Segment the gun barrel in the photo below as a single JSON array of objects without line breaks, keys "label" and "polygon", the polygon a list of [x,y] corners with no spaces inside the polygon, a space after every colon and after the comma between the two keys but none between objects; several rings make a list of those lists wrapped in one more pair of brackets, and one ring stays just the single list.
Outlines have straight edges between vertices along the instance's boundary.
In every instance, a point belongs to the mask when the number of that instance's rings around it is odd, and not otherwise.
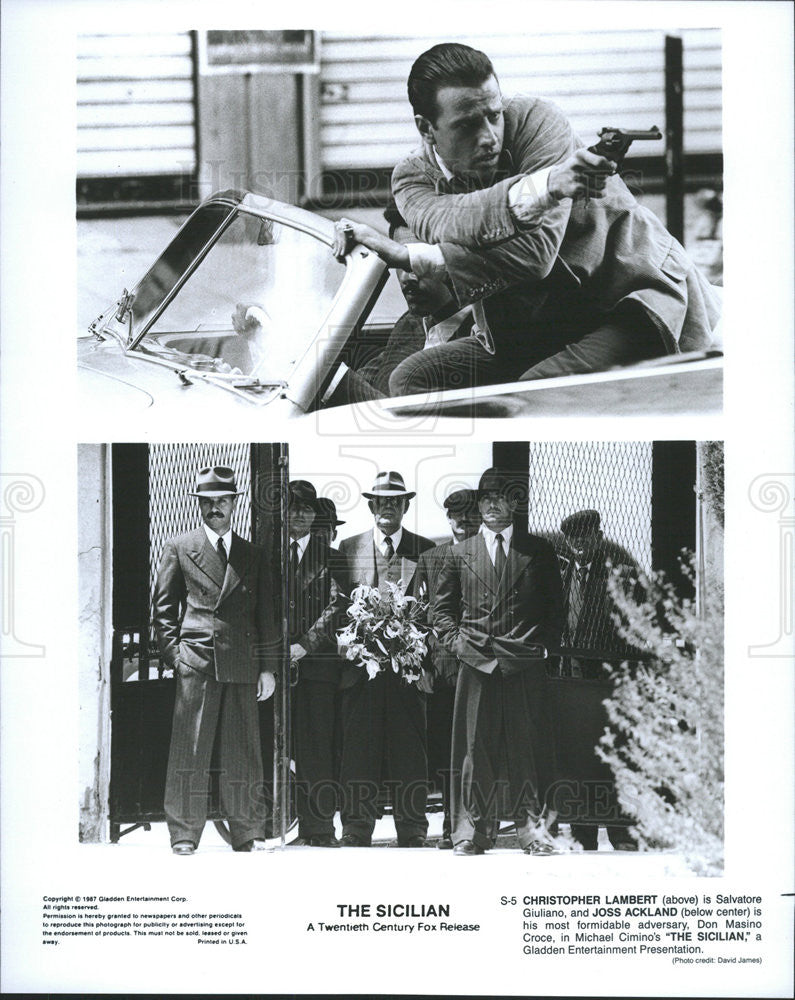
[{"label": "gun barrel", "polygon": [[599,135],[614,138],[622,138],[626,140],[656,140],[662,138],[662,133],[655,125],[647,130],[629,130],[617,128],[604,128],[600,130]]}]

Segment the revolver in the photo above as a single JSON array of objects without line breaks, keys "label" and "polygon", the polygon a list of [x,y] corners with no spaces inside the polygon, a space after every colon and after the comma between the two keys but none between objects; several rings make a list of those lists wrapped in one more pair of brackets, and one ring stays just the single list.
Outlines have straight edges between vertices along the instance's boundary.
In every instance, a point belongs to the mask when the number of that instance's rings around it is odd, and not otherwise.
[{"label": "revolver", "polygon": [[648,130],[628,130],[612,127],[602,128],[598,134],[600,138],[598,143],[588,148],[590,152],[604,157],[615,163],[618,169],[622,162],[633,141],[638,140],[658,140],[662,138],[662,132],[654,126]]}]

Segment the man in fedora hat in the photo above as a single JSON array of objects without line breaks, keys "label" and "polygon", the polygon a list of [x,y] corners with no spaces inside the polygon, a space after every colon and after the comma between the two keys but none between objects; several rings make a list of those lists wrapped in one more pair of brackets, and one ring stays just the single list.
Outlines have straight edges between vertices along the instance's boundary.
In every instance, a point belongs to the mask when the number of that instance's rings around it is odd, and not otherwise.
[{"label": "man in fedora hat", "polygon": [[311,528],[312,534],[318,536],[330,548],[337,537],[337,528],[346,523],[344,520],[338,519],[335,503],[330,498],[318,497],[316,501],[317,512]]},{"label": "man in fedora hat", "polygon": [[[431,674],[427,721],[429,770],[430,776],[438,776],[441,785],[443,808],[443,831],[437,846],[442,849],[453,849],[451,835],[450,766],[453,710],[459,663],[458,658],[431,634],[429,640]],[[420,556],[415,581],[415,590],[431,603],[435,598],[438,573],[447,549],[471,537],[478,532],[481,522],[477,501],[477,492],[472,489],[459,489],[448,494],[443,503],[452,535],[452,541],[427,550]],[[430,625],[434,620],[430,611],[429,615]]]},{"label": "man in fedora hat", "polygon": [[514,513],[527,486],[507,472],[491,467],[480,477],[477,502],[483,523],[478,534],[447,549],[438,576],[432,617],[440,638],[460,662],[453,719],[452,754],[452,814],[454,853],[461,855],[483,854],[494,842],[499,815],[514,819],[520,845],[526,853],[546,853],[550,849],[538,831],[546,791],[553,779],[554,758],[546,706],[546,656],[558,647],[562,623],[562,595],[557,560],[551,543],[532,535],[517,540],[513,522]]},{"label": "man in fedora hat", "polygon": [[337,804],[334,761],[334,741],[336,722],[336,699],[342,664],[337,654],[336,631],[342,626],[347,597],[350,591],[344,557],[311,531],[320,513],[328,511],[326,505],[321,505],[313,484],[305,480],[294,480],[289,485],[288,524],[289,539],[288,574],[288,632],[291,666],[296,673],[293,702],[294,746],[296,769],[296,799],[300,845],[338,848],[333,822]]},{"label": "man in fedora hat", "polygon": [[176,675],[176,695],[164,803],[173,852],[184,856],[195,853],[206,821],[210,769],[215,745],[221,809],[229,824],[234,851],[264,850],[266,813],[256,700],[268,697],[274,690],[273,664],[266,652],[278,642],[270,592],[261,550],[232,531],[231,522],[238,495],[234,471],[225,465],[200,469],[195,490],[189,493],[198,499],[203,526],[165,542],[158,572],[153,602],[153,618],[163,661]]},{"label": "man in fedora hat", "polygon": [[[599,510],[589,508],[576,511],[563,519],[560,526],[566,553],[559,556],[563,587],[565,623],[562,641],[561,667],[564,675],[592,679],[604,679],[609,676],[603,665],[607,661],[631,660],[640,657],[640,651],[629,646],[622,636],[614,619],[617,610],[609,585],[612,569],[616,571],[629,590],[640,600],[641,595],[637,580],[638,568],[630,554],[617,544],[604,538]],[[637,843],[629,832],[626,824],[608,824],[605,829],[614,850],[627,851],[637,850]],[[587,850],[598,850],[598,824],[571,823],[571,835]],[[620,811],[614,797],[609,804],[618,819]],[[561,775],[567,779],[577,776]]]},{"label": "man in fedora hat", "polygon": [[[378,809],[378,792],[384,779],[389,779],[398,846],[417,847],[425,846],[427,783],[426,725],[424,695],[413,685],[406,684],[389,669],[370,680],[363,669],[349,663],[343,668],[341,709],[342,735],[340,782],[344,793],[342,846],[369,847]],[[394,471],[378,473],[371,492],[363,492],[374,518],[374,529],[341,541],[340,550],[347,559],[352,588],[363,584],[384,589],[387,582],[400,583],[406,589],[411,588],[420,554],[435,543],[401,527],[414,492],[407,491],[402,475]]]}]

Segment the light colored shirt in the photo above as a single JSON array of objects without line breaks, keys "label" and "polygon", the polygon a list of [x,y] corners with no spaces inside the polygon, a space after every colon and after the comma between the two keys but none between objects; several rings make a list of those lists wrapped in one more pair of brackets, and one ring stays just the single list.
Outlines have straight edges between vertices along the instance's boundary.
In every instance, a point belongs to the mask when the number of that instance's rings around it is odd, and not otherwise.
[{"label": "light colored shirt", "polygon": [[297,562],[300,563],[302,559],[311,538],[311,533],[307,532],[305,535],[298,539],[290,538],[290,543],[289,547],[292,551],[293,542],[297,542],[297,547],[296,551],[297,557]]},{"label": "light colored shirt", "polygon": [[[523,177],[510,187],[508,194],[508,205],[512,215],[521,224],[526,225],[538,220],[546,210],[558,203],[548,192],[548,178],[551,167],[546,167]],[[411,271],[419,277],[443,281],[447,276],[447,269],[440,246],[423,243],[407,243]],[[488,353],[495,354],[492,336],[488,326],[482,301],[478,300],[469,306],[474,316],[472,335],[476,337]],[[437,325],[442,328],[431,338],[426,326],[426,349],[450,341],[458,325],[451,330],[446,326],[454,317]],[[441,171],[448,181],[454,176],[433,146],[432,153]]]},{"label": "light colored shirt", "polygon": [[497,544],[496,537],[499,533],[502,537],[502,548],[505,555],[507,557],[513,532],[513,525],[509,525],[499,532],[495,532],[488,528],[485,524],[481,524],[480,531],[484,539],[492,564],[495,565]]},{"label": "light colored shirt", "polygon": [[229,558],[231,551],[233,533],[230,527],[223,536],[220,536],[207,525],[203,524],[204,529],[211,546],[217,551],[217,543],[219,538],[223,537],[227,558]]},{"label": "light colored shirt", "polygon": [[[385,541],[386,535],[381,532],[376,526],[373,530],[374,543],[384,557],[387,557],[387,553]],[[401,540],[403,531],[401,526],[393,533],[388,536],[392,539],[393,552],[397,551]]]}]

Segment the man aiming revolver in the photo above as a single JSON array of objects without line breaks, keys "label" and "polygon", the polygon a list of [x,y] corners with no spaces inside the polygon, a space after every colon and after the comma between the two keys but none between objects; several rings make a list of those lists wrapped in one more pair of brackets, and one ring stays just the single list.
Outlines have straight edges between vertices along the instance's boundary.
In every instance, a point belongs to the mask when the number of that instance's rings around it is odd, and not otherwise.
[{"label": "man aiming revolver", "polygon": [[419,351],[397,366],[389,382],[393,395],[447,388],[599,371],[652,357],[708,348],[719,311],[716,297],[681,246],[650,211],[639,204],[620,178],[604,141],[592,151],[584,148],[561,111],[548,101],[527,97],[503,98],[492,64],[484,53],[455,42],[432,47],[414,62],[407,87],[422,147],[399,163],[392,176],[392,195],[418,242],[400,246],[363,225],[340,220],[338,251],[346,238],[369,246],[391,266],[446,280],[460,307],[472,306],[478,335]]}]

